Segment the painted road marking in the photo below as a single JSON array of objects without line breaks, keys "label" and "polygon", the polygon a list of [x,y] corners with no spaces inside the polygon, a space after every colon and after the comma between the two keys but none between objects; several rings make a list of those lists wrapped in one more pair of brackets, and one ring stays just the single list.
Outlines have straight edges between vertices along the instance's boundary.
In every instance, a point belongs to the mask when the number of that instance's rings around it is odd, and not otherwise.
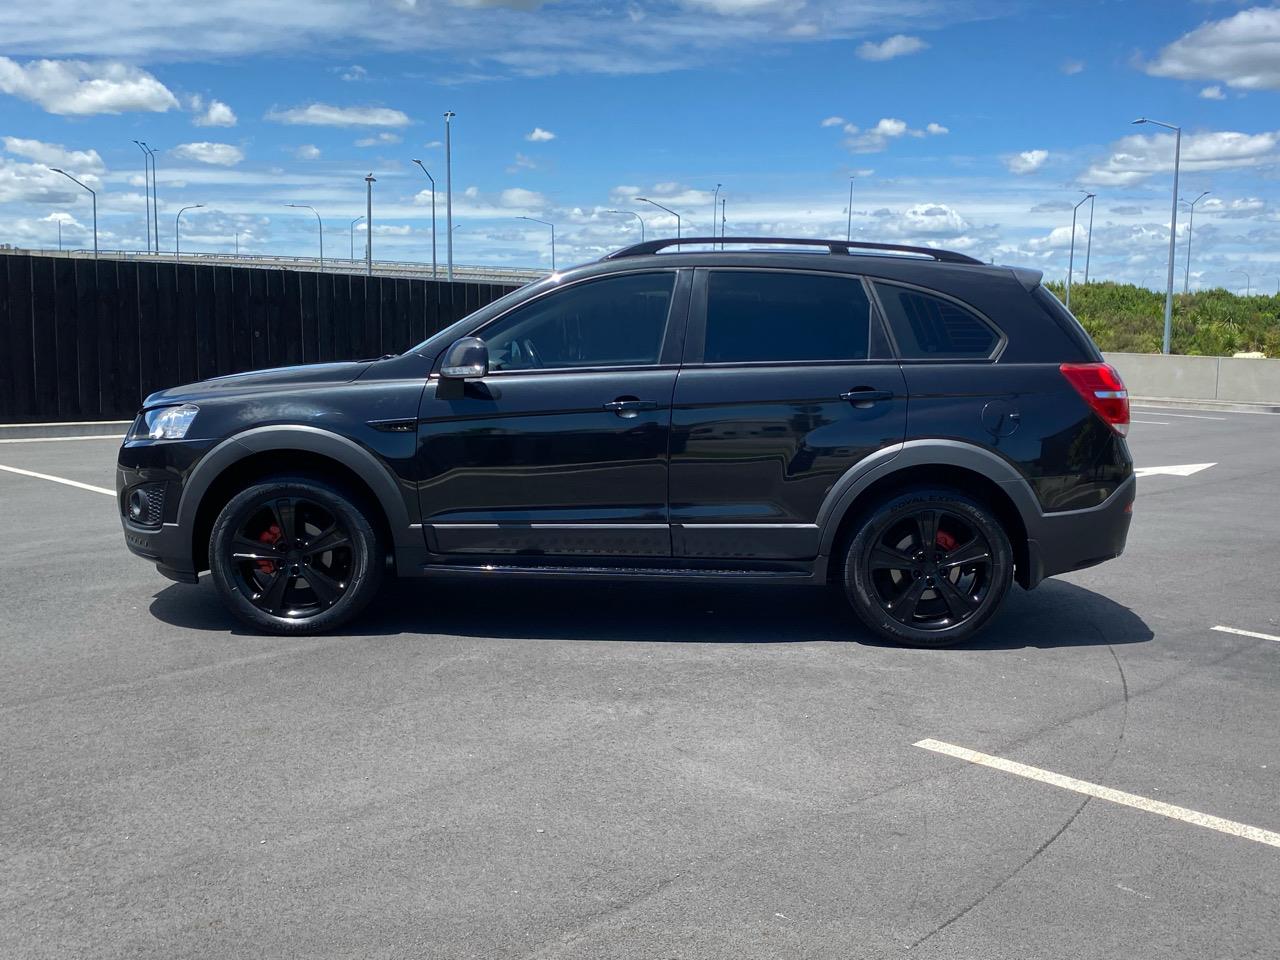
[{"label": "painted road marking", "polygon": [[124,435],[115,436],[107,435],[87,435],[85,436],[41,437],[7,438],[0,440],[0,444],[76,441],[91,440],[109,440],[120,441],[124,439]]},{"label": "painted road marking", "polygon": [[117,496],[114,490],[92,485],[69,479],[21,469],[0,464],[0,470],[20,475],[44,480],[66,485],[113,497]]},{"label": "painted road marking", "polygon": [[1280,848],[1280,833],[1274,832],[1114,789],[932,739],[915,742],[914,746],[1100,799],[1178,820],[1227,834]]},{"label": "painted road marking", "polygon": [[1148,425],[1170,425],[1166,420],[1165,422],[1159,421],[1149,421],[1131,420],[1131,424]]},{"label": "painted road marking", "polygon": [[1280,642],[1280,636],[1240,629],[1221,625],[1218,625],[1211,628],[1212,630],[1225,633],[1266,640]]},{"label": "painted road marking", "polygon": [[1189,464],[1152,467],[1144,467],[1136,468],[1134,472],[1136,477],[1143,477],[1161,475],[1187,477],[1216,465],[1216,461],[1211,463]]},{"label": "painted road marking", "polygon": [[[1163,410],[1159,410],[1158,415],[1179,418],[1197,419],[1215,421],[1226,422],[1228,418],[1180,413],[1175,413]],[[1156,411],[1152,408],[1141,408],[1152,412]]]}]

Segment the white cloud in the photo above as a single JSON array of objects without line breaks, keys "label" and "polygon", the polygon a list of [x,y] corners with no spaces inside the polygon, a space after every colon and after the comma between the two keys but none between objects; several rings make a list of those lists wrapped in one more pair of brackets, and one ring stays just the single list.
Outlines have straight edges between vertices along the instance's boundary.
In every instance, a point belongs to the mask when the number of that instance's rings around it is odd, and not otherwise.
[{"label": "white cloud", "polygon": [[39,60],[21,64],[6,57],[0,57],[0,91],[34,103],[52,114],[80,116],[138,111],[164,112],[179,106],[177,99],[159,80],[142,69],[115,62],[92,63],[70,60]]},{"label": "white cloud", "polygon": [[237,118],[233,110],[225,103],[216,99],[211,100],[206,107],[202,104],[201,98],[194,98],[193,109],[198,112],[192,121],[195,126],[204,127],[234,127],[237,123]]},{"label": "white cloud", "polygon": [[[1228,131],[1186,135],[1182,138],[1181,163],[1183,172],[1203,171],[1256,166],[1265,161],[1274,159],[1280,131],[1251,134]],[[1134,135],[1123,138],[1113,146],[1111,155],[1105,160],[1092,164],[1081,179],[1087,183],[1108,186],[1129,186],[1139,183],[1155,174],[1172,171],[1175,145],[1173,134],[1159,134],[1149,137]]]},{"label": "white cloud", "polygon": [[411,235],[413,231],[411,226],[407,225],[379,224],[374,224],[373,231],[374,235],[393,236],[407,236]]},{"label": "white cloud", "polygon": [[316,146],[312,144],[304,144],[297,147],[294,151],[294,155],[297,159],[304,160],[315,160],[321,158],[321,150]]},{"label": "white cloud", "polygon": [[900,214],[895,214],[890,211],[882,211],[882,228],[886,234],[900,238],[923,237],[955,237],[965,233],[971,229],[969,222],[953,208],[946,204],[938,203],[918,203],[910,206]]},{"label": "white cloud", "polygon": [[[1049,250],[1068,249],[1071,245],[1073,233],[1070,226],[1061,226],[1051,230],[1048,235],[1028,240],[1026,244],[1028,249],[1039,252]],[[1089,235],[1084,223],[1077,223],[1074,236],[1077,246],[1085,241]]]},{"label": "white cloud", "polygon": [[821,121],[820,127],[825,128],[844,125],[847,121],[843,117],[837,116],[830,116]]},{"label": "white cloud", "polygon": [[1214,197],[1210,197],[1198,205],[1197,209],[1206,214],[1237,218],[1244,217],[1250,217],[1266,209],[1266,203],[1260,198],[1255,197],[1239,198],[1228,201]]},{"label": "white cloud", "polygon": [[1060,66],[1060,72],[1069,76],[1081,73],[1085,68],[1085,62],[1075,59],[1066,59]]},{"label": "white cloud", "polygon": [[43,142],[38,140],[3,136],[4,149],[9,153],[47,166],[66,168],[72,173],[83,172],[102,172],[105,165],[97,151],[92,149],[85,151],[69,150],[62,145]]},{"label": "white cloud", "polygon": [[401,143],[403,138],[395,133],[383,131],[374,136],[359,139],[355,141],[355,146],[360,147],[367,147],[385,145],[392,145]]},{"label": "white cloud", "polygon": [[317,102],[306,106],[282,110],[270,110],[265,119],[292,125],[312,125],[345,127],[362,126],[387,127],[400,127],[410,125],[410,119],[403,111],[382,107],[346,107]]},{"label": "white cloud", "polygon": [[505,170],[509,173],[515,173],[524,170],[532,170],[537,169],[537,163],[525,154],[517,152],[513,161]]},{"label": "white cloud", "polygon": [[438,149],[443,146],[443,142],[439,140],[433,140],[428,142],[423,145],[425,149]]},{"label": "white cloud", "polygon": [[[19,162],[0,156],[0,203],[24,203],[40,204],[77,202],[84,192],[65,178],[53,172],[45,165]],[[96,179],[87,176],[80,179],[92,185]]]},{"label": "white cloud", "polygon": [[1225,19],[1205,23],[1166,46],[1145,69],[1151,75],[1183,79],[1201,79],[1220,80],[1233,87],[1246,90],[1280,89],[1280,7],[1258,7],[1240,12]]},{"label": "white cloud", "polygon": [[870,41],[864,42],[857,48],[856,53],[859,58],[870,61],[884,61],[918,52],[927,48],[928,44],[917,37],[900,34],[896,34],[877,44]]},{"label": "white cloud", "polygon": [[203,141],[181,144],[173,149],[173,154],[179,157],[203,163],[221,166],[233,166],[241,162],[244,158],[244,153],[240,148],[230,144]]},{"label": "white cloud", "polygon": [[1048,151],[1043,149],[1033,149],[1005,158],[1005,165],[1013,174],[1022,175],[1032,173],[1040,169],[1048,159],[1049,155]]},{"label": "white cloud", "polygon": [[502,206],[532,209],[540,209],[546,206],[545,197],[540,193],[522,188],[510,188],[502,191],[501,196]]},{"label": "white cloud", "polygon": [[342,70],[340,76],[343,81],[351,82],[355,82],[363,80],[367,78],[367,70],[362,65],[354,64]]},{"label": "white cloud", "polygon": [[904,136],[921,137],[928,135],[944,135],[949,132],[948,128],[935,122],[928,123],[924,129],[911,129],[905,121],[895,118],[881,118],[875,127],[864,130],[853,124],[846,124],[843,129],[848,136],[844,143],[854,153],[867,153],[883,151],[894,140]]},{"label": "white cloud", "polygon": [[1221,86],[1217,85],[1211,85],[1203,88],[1199,93],[1199,98],[1210,100],[1224,100],[1226,97],[1222,90]]},{"label": "white cloud", "polygon": [[546,142],[555,139],[556,135],[552,132],[536,126],[530,133],[526,134],[525,139],[531,142]]}]

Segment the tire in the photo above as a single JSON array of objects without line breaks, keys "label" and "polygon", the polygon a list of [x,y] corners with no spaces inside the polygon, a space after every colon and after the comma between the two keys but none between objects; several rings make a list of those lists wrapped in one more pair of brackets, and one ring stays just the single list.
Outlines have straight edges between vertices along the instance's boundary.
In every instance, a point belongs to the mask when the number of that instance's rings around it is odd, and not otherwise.
[{"label": "tire", "polygon": [[905,646],[939,648],[962,643],[977,634],[997,611],[1009,588],[1013,572],[1013,553],[1006,533],[989,506],[963,492],[945,487],[917,487],[886,498],[866,513],[844,556],[843,580],[846,596],[861,622],[880,637]]},{"label": "tire", "polygon": [[256,631],[284,635],[303,635],[333,630],[355,617],[375,596],[383,580],[384,558],[377,533],[360,499],[333,484],[313,478],[289,476],[264,479],[241,491],[226,504],[213,525],[209,546],[210,570],[219,595],[232,614]]}]

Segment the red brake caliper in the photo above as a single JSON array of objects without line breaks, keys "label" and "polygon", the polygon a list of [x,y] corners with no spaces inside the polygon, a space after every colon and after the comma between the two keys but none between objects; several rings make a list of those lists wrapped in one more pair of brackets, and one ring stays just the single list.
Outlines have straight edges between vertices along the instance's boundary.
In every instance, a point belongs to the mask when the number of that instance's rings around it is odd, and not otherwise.
[{"label": "red brake caliper", "polygon": [[945,552],[949,552],[957,546],[957,541],[952,535],[943,530],[939,529],[935,538],[935,545]]},{"label": "red brake caliper", "polygon": [[[261,533],[258,539],[263,543],[274,544],[281,540],[282,532],[278,525],[272,524],[268,529]],[[275,561],[267,559],[259,559],[257,562],[258,567],[261,572],[269,575],[275,572]]]}]

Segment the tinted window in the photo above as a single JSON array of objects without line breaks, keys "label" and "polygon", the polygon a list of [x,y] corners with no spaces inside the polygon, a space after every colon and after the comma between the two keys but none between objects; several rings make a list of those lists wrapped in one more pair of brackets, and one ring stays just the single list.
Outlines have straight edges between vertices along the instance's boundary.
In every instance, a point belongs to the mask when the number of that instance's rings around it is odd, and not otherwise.
[{"label": "tinted window", "polygon": [[970,358],[986,359],[998,343],[998,336],[982,319],[954,302],[907,288],[877,283],[876,288],[903,359]]},{"label": "tinted window", "polygon": [[546,296],[524,308],[518,308],[480,333],[489,348],[491,370],[502,370],[655,364],[658,360],[674,283],[674,272],[626,275],[586,282]]},{"label": "tinted window", "polygon": [[867,359],[870,316],[870,304],[860,280],[817,274],[735,271],[712,271],[709,277],[704,360],[709,363],[765,361],[834,361]]}]

